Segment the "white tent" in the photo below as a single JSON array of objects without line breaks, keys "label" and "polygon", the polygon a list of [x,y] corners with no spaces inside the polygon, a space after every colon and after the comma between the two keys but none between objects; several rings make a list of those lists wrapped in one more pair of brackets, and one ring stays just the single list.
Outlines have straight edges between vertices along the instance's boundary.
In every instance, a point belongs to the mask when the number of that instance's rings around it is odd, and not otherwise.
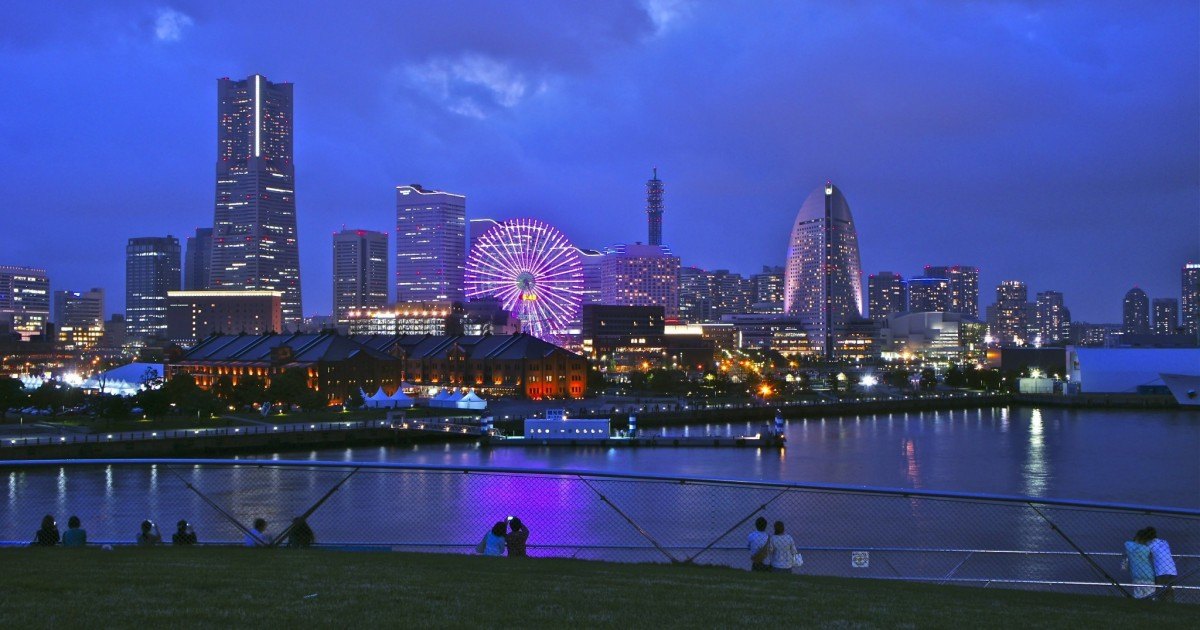
[{"label": "white tent", "polygon": [[434,407],[453,407],[453,393],[444,390],[429,400],[429,406]]},{"label": "white tent", "polygon": [[155,363],[145,363],[135,362],[112,369],[97,375],[84,381],[82,387],[88,390],[97,390],[106,394],[114,394],[124,396],[132,396],[159,379],[163,379],[163,365]]},{"label": "white tent", "polygon": [[386,408],[391,407],[389,397],[384,392],[383,388],[379,387],[376,393],[368,397],[364,396],[364,402],[366,407],[371,408]]},{"label": "white tent", "polygon": [[487,404],[487,401],[479,397],[473,389],[472,389],[459,400],[456,404],[457,408],[464,409],[481,410],[486,408]]},{"label": "white tent", "polygon": [[397,388],[395,392],[390,396],[386,398],[392,408],[403,408],[412,407],[414,404],[414,400],[409,396],[405,394],[402,388]]}]

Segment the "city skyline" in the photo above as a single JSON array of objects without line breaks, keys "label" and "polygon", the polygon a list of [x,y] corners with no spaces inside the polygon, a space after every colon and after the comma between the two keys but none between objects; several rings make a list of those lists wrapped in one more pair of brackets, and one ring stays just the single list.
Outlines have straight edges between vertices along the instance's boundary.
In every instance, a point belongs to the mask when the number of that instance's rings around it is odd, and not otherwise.
[{"label": "city skyline", "polygon": [[[130,236],[186,234],[210,221],[212,202],[212,84],[215,77],[261,75],[296,84],[299,229],[304,280],[311,287],[304,313],[332,313],[328,233],[343,224],[390,232],[390,191],[407,181],[427,181],[473,198],[469,218],[530,216],[548,221],[585,249],[645,238],[645,172],[656,164],[671,190],[666,240],[686,265],[751,274],[763,265],[781,265],[786,228],[808,189],[833,178],[854,197],[864,274],[890,269],[911,279],[926,265],[950,262],[978,266],[983,297],[1003,280],[1021,280],[1034,293],[1060,290],[1076,321],[1119,322],[1121,296],[1133,285],[1144,287],[1151,299],[1179,297],[1179,269],[1200,258],[1196,142],[1200,129],[1193,33],[1200,22],[1195,6],[1177,2],[1133,21],[1114,7],[1068,4],[1025,14],[990,5],[920,11],[903,26],[891,23],[888,8],[852,18],[838,9],[795,4],[777,9],[814,27],[805,49],[814,54],[745,105],[759,114],[750,125],[727,112],[728,100],[763,78],[737,65],[716,65],[725,82],[708,97],[689,74],[710,58],[684,59],[677,52],[701,38],[747,46],[747,64],[789,51],[779,28],[771,28],[763,11],[740,12],[726,31],[714,26],[722,7],[683,3],[677,16],[617,3],[596,9],[595,25],[621,25],[618,34],[589,31],[573,42],[554,36],[543,52],[520,49],[521,36],[553,26],[561,14],[521,24],[481,7],[495,25],[476,32],[512,31],[485,43],[452,43],[419,38],[410,49],[385,52],[387,65],[313,64],[301,40],[328,37],[295,16],[258,28],[281,54],[263,54],[259,45],[235,44],[218,55],[214,37],[232,40],[241,27],[219,12],[176,8],[191,18],[174,36],[133,27],[119,33],[123,48],[106,32],[49,31],[35,8],[15,12],[16,29],[0,32],[9,46],[0,55],[26,54],[30,63],[0,64],[0,77],[21,88],[22,99],[0,100],[0,118],[11,121],[0,148],[14,194],[11,230],[0,237],[6,264],[47,268],[54,290],[104,287],[110,312],[122,310],[121,248]],[[963,44],[965,59],[997,72],[991,86],[962,74],[953,54],[933,40],[968,24],[983,35]],[[886,46],[930,67],[909,84],[886,77]],[[630,110],[618,90],[590,108],[584,97],[614,77],[628,75],[639,106]],[[849,59],[828,58],[839,39],[866,30],[885,41]],[[94,105],[83,112],[74,99],[55,99],[61,88],[33,80],[48,71],[61,76]],[[66,37],[96,53],[71,68],[52,51]],[[817,68],[828,77],[815,104],[790,104]],[[119,73],[145,73],[154,89],[110,90]],[[646,90],[664,73],[674,73],[681,84],[662,98]],[[69,154],[57,142],[34,143],[37,134],[79,137]],[[432,9],[409,9],[437,25],[456,18]],[[47,183],[61,168],[79,176],[69,188]],[[128,9],[130,24],[154,23],[159,14]],[[748,41],[741,33],[750,25],[765,26],[761,44]],[[62,227],[52,232],[38,227],[49,212]],[[1124,222],[1153,206],[1155,221]],[[794,150],[815,142],[836,148],[815,153]],[[644,61],[645,72],[629,74],[629,57]],[[1037,72],[1007,72],[1014,61]],[[672,115],[686,101],[694,116]],[[618,132],[601,137],[585,130],[594,127]],[[168,147],[146,141],[170,136]],[[1111,257],[1113,246],[1133,255]],[[966,128],[973,140],[955,142]],[[380,42],[368,33],[361,46]]]}]

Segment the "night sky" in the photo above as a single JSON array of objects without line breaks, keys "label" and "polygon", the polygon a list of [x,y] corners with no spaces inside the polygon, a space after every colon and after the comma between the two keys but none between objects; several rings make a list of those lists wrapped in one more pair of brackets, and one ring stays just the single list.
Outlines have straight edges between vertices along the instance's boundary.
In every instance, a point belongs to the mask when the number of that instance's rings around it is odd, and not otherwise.
[{"label": "night sky", "polygon": [[643,185],[655,165],[666,183],[665,240],[687,264],[750,273],[783,260],[792,220],[807,194],[830,178],[845,192],[857,222],[865,274],[889,269],[911,277],[927,263],[980,265],[982,307],[992,301],[997,281],[1019,278],[1036,290],[1061,290],[1076,321],[1119,321],[1121,297],[1136,284],[1155,297],[1179,297],[1181,265],[1200,259],[1200,15],[1196,2],[691,2],[680,0],[503,2],[314,3],[301,12],[293,2],[139,2],[9,3],[0,22],[0,264],[45,266],[55,289],[107,288],[110,312],[124,306],[124,242],[130,236],[186,235],[213,220],[216,79],[261,73],[271,80],[295,82],[295,159],[305,313],[330,312],[331,232],[345,226],[394,232],[395,185],[415,182],[468,195],[468,217],[548,219],[584,248],[646,239]]}]

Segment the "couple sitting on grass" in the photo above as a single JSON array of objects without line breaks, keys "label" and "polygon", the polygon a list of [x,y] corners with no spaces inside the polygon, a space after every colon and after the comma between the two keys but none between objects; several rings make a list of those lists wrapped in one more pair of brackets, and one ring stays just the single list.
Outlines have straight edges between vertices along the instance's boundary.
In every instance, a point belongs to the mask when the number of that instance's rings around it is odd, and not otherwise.
[{"label": "couple sitting on grass", "polygon": [[756,530],[750,533],[748,540],[748,546],[751,558],[751,571],[762,571],[790,572],[803,564],[803,557],[797,550],[793,538],[785,532],[784,522],[778,520],[774,524],[774,534],[767,534],[768,520],[760,516],[755,522]]}]

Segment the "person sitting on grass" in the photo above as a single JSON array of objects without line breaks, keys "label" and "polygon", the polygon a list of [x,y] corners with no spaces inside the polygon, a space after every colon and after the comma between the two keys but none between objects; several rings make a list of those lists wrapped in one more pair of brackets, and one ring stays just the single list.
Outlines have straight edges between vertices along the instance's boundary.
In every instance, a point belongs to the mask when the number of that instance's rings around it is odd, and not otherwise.
[{"label": "person sitting on grass", "polygon": [[246,533],[244,540],[244,547],[265,547],[270,546],[272,541],[270,536],[266,533],[267,525],[267,521],[261,517],[255,519],[253,523],[253,529]]},{"label": "person sitting on grass", "polygon": [[287,539],[287,546],[293,548],[307,548],[311,546],[315,543],[315,534],[304,518],[295,518]]},{"label": "person sitting on grass", "polygon": [[78,516],[72,515],[68,521],[68,530],[62,534],[62,544],[66,547],[84,547],[87,542],[87,531],[81,528],[81,522]]},{"label": "person sitting on grass", "polygon": [[141,531],[136,537],[135,541],[138,546],[155,546],[161,543],[162,537],[156,524],[149,520],[144,520],[141,525]]},{"label": "person sitting on grass", "polygon": [[41,524],[41,528],[35,533],[35,537],[32,546],[56,546],[60,541],[60,535],[54,517],[48,514],[44,516]]},{"label": "person sitting on grass", "polygon": [[785,532],[784,523],[777,520],[774,524],[774,534],[770,539],[769,544],[771,549],[769,562],[772,572],[790,572],[796,565],[797,552],[793,538]]},{"label": "person sitting on grass", "polygon": [[509,531],[505,536],[508,557],[527,557],[527,551],[526,546],[529,535],[529,530],[518,517],[509,517]]},{"label": "person sitting on grass", "polygon": [[180,520],[177,524],[177,530],[172,537],[172,544],[176,546],[188,546],[197,544],[197,537],[187,520]]},{"label": "person sitting on grass", "polygon": [[505,536],[507,528],[505,521],[501,521],[496,523],[485,535],[476,548],[477,553],[487,556],[502,556],[505,554],[506,546]]},{"label": "person sitting on grass", "polygon": [[770,557],[770,536],[767,532],[768,520],[764,517],[759,517],[755,522],[755,530],[748,535],[748,548],[751,560],[751,571],[757,572],[768,571],[772,568],[768,564]]}]

